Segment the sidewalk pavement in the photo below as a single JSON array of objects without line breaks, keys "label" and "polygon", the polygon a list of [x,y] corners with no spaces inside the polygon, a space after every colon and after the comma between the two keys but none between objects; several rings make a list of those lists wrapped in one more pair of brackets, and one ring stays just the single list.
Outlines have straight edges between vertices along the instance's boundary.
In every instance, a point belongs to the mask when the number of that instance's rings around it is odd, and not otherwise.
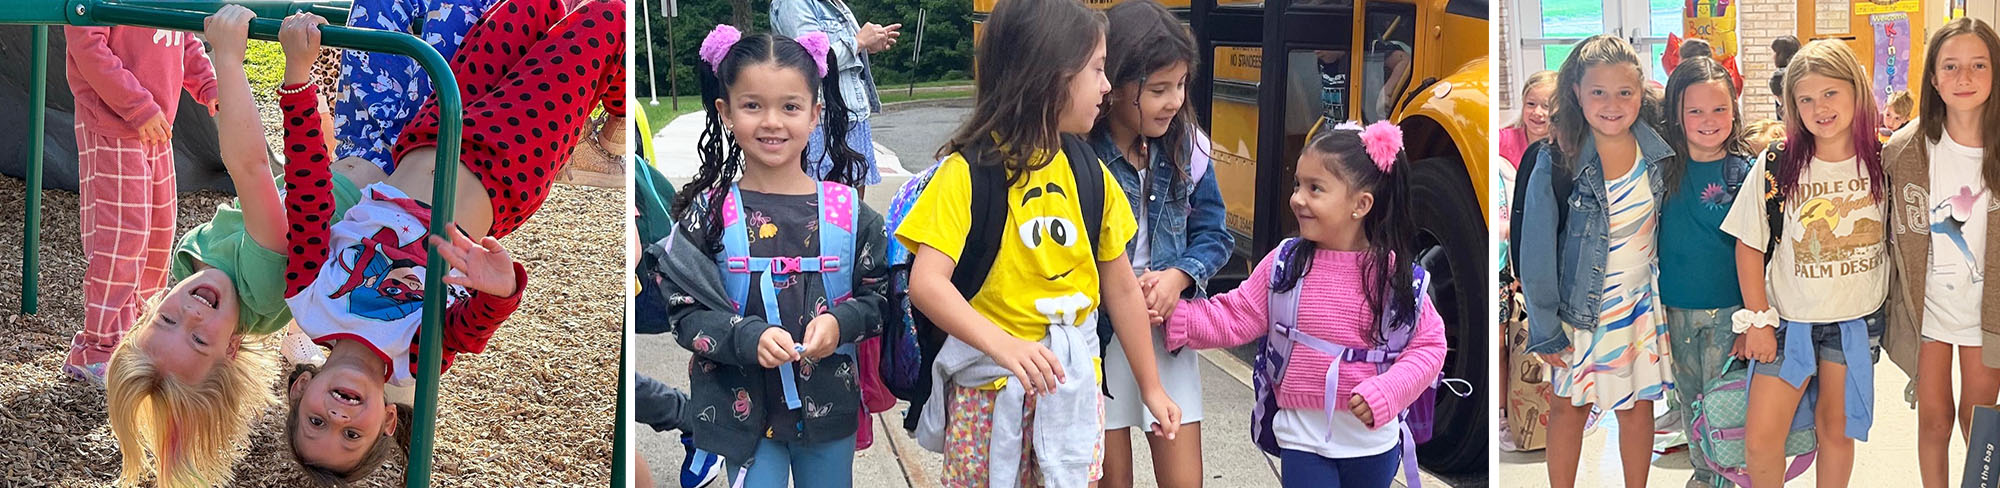
[{"label": "sidewalk pavement", "polygon": [[[1856,442],[1853,473],[1847,486],[1866,487],[1914,486],[1918,483],[1916,469],[1916,413],[1904,400],[1903,392],[1910,379],[1885,357],[1875,367],[1875,419],[1867,442]],[[1601,416],[1600,427],[1585,435],[1577,481],[1579,486],[1615,486],[1623,475],[1616,440],[1618,426],[1614,415]],[[1538,451],[1529,453],[1500,453],[1493,479],[1495,486],[1524,487],[1548,487],[1545,452]],[[1682,486],[1693,472],[1685,450],[1667,455],[1654,454],[1648,477],[1649,486]],[[1966,450],[1963,437],[1954,429],[1953,439],[1949,444],[1949,486],[1957,486],[1962,475]],[[1813,486],[1816,482],[1816,466],[1786,485],[1791,486]],[[1655,411],[1664,412],[1666,402],[1655,402]]]}]

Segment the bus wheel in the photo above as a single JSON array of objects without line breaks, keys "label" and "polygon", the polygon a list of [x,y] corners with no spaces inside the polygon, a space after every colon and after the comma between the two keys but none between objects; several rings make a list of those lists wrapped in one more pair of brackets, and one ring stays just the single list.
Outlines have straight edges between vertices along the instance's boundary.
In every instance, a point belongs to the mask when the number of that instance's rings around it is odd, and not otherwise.
[{"label": "bus wheel", "polygon": [[1451,156],[1419,160],[1412,165],[1409,177],[1411,217],[1417,229],[1411,244],[1417,264],[1423,266],[1431,276],[1430,298],[1445,324],[1448,347],[1443,370],[1445,377],[1465,380],[1473,386],[1470,396],[1460,397],[1441,386],[1438,394],[1433,438],[1418,447],[1418,457],[1425,470],[1448,474],[1487,473],[1489,368],[1488,361],[1491,326],[1487,322],[1486,305],[1490,302],[1488,282],[1486,221],[1464,165]]}]

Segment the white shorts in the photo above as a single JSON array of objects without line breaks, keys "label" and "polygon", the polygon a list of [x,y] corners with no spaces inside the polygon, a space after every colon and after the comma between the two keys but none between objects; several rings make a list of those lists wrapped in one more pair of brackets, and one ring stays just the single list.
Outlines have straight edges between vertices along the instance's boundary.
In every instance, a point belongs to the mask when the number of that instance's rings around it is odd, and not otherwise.
[{"label": "white shorts", "polygon": [[[1114,335],[1105,354],[1103,367],[1108,390],[1112,398],[1107,400],[1105,408],[1105,429],[1110,430],[1138,427],[1147,433],[1156,419],[1145,407],[1122,345]],[[1164,389],[1181,410],[1183,424],[1201,421],[1203,416],[1199,353],[1191,348],[1184,349],[1177,355],[1167,353],[1162,330],[1150,327],[1156,367]]]}]

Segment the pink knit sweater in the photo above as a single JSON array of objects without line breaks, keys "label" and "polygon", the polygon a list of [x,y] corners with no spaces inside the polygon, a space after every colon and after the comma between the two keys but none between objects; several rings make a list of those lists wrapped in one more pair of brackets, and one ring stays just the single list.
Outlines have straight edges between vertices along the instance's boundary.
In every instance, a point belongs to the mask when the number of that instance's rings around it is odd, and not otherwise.
[{"label": "pink knit sweater", "polygon": [[[1366,253],[1318,250],[1302,284],[1299,306],[1300,330],[1344,347],[1367,348],[1376,319],[1369,310],[1362,289],[1361,266]],[[1229,347],[1250,343],[1266,336],[1270,329],[1267,311],[1274,251],[1260,262],[1250,277],[1230,292],[1207,299],[1183,301],[1164,325],[1168,348],[1191,346],[1200,349]],[[1374,367],[1355,363],[1341,369],[1335,398],[1346,399],[1358,393],[1369,406],[1379,426],[1390,414],[1405,409],[1436,379],[1447,349],[1441,319],[1428,301],[1424,301],[1411,342],[1387,372],[1377,376]],[[1347,409],[1347,405],[1324,405],[1324,378],[1334,358],[1309,347],[1299,346],[1293,349],[1285,376],[1279,381],[1278,406],[1289,409]]]}]

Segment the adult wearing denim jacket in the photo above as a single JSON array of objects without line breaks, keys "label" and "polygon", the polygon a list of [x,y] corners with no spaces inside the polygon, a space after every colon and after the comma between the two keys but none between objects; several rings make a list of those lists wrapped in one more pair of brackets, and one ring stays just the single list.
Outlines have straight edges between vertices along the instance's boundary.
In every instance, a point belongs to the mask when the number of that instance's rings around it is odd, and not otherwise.
[{"label": "adult wearing denim jacket", "polygon": [[[770,9],[771,23],[774,32],[794,39],[808,32],[823,32],[829,37],[835,64],[827,67],[829,74],[838,73],[842,99],[849,112],[848,146],[864,155],[867,161],[867,184],[872,185],[880,182],[868,119],[871,114],[882,110],[868,56],[894,46],[900,24],[881,26],[873,23],[859,24],[843,0],[772,0]],[[831,166],[825,151],[823,123],[812,135],[807,148],[808,173],[819,179],[824,179]]]},{"label": "adult wearing denim jacket", "polygon": [[[1597,328],[1608,247],[1608,195],[1603,165],[1592,138],[1583,138],[1570,170],[1574,183],[1565,202],[1553,201],[1554,151],[1541,152],[1524,189],[1522,233],[1513,237],[1519,248],[1519,271],[1529,318],[1529,337],[1526,352],[1537,354],[1557,354],[1571,348],[1569,330]],[[1656,168],[1659,162],[1675,154],[1655,130],[1645,123],[1634,124],[1631,130],[1639,145],[1641,164],[1647,166],[1654,202],[1664,202],[1665,186]],[[1567,207],[1565,224],[1558,230],[1558,203]]]}]

